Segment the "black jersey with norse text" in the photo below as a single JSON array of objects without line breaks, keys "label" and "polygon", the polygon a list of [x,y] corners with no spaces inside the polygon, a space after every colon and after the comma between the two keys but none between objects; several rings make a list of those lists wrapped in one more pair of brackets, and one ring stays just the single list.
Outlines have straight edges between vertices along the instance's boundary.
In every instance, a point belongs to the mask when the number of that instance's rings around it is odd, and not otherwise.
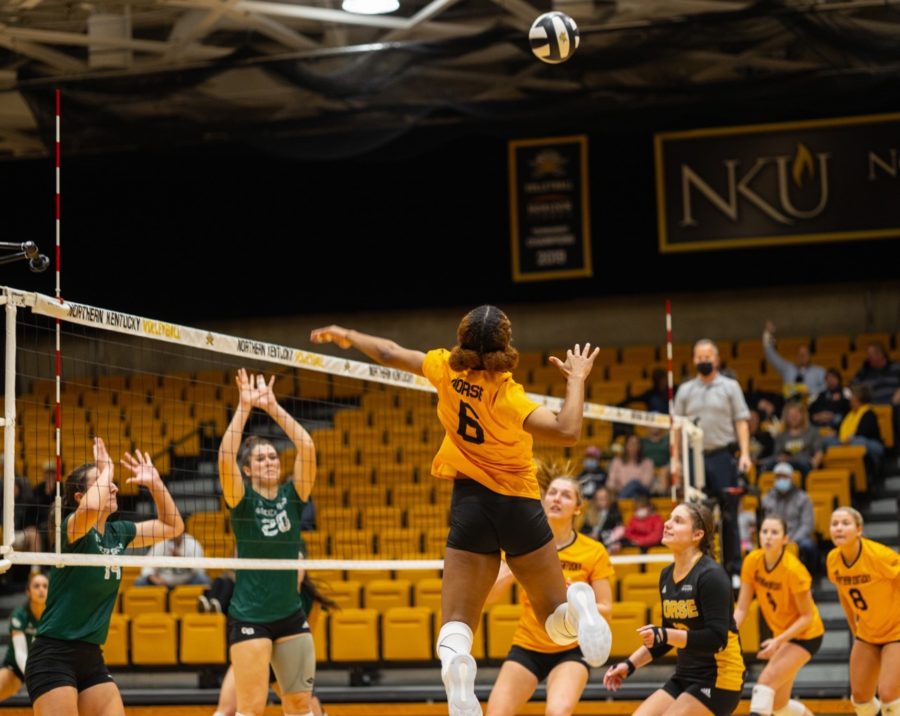
[{"label": "black jersey with norse text", "polygon": [[[733,616],[733,600],[730,580],[724,569],[709,556],[703,555],[679,583],[673,579],[674,565],[668,565],[662,570],[659,583],[664,627],[687,631],[687,644],[678,651],[675,677],[689,683],[697,683],[722,689],[738,691],[742,689],[745,666],[742,657],[739,637]],[[649,650],[655,659],[673,648],[667,644]]]}]

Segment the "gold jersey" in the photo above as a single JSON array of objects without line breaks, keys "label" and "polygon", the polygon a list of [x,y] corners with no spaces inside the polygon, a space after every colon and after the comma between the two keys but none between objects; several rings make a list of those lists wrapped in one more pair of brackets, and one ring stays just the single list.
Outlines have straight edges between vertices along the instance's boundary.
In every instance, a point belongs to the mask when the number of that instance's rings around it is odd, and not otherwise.
[{"label": "gold jersey", "polygon": [[[784,550],[771,570],[766,567],[764,549],[755,549],[745,557],[741,572],[742,583],[752,584],[763,615],[774,636],[778,636],[787,630],[800,616],[793,595],[811,590],[812,580],[808,570],[793,553]],[[813,602],[813,618],[807,628],[792,637],[799,640],[813,639],[824,634],[824,625],[816,605]]]},{"label": "gold jersey", "polygon": [[880,543],[861,537],[861,548],[858,556],[850,565],[845,562],[839,548],[835,548],[828,554],[826,562],[828,578],[836,585],[843,604],[849,608],[854,622],[853,628],[857,637],[871,644],[882,644],[900,640],[900,610],[897,606],[900,595],[900,554]]},{"label": "gold jersey", "polygon": [[427,352],[423,365],[423,374],[437,389],[439,400],[437,410],[438,417],[447,434],[432,464],[432,475],[453,480],[461,475],[475,480],[494,492],[505,495],[540,499],[532,448],[532,436],[522,427],[525,420],[539,405],[526,397],[523,387],[513,379],[511,372],[495,373],[484,371],[453,371],[449,364],[450,351],[439,349]]}]

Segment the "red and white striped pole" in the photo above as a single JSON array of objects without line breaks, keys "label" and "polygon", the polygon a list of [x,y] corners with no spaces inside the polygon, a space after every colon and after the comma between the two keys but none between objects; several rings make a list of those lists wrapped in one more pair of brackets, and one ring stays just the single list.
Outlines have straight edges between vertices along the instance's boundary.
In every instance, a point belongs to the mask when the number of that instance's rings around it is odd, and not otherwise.
[{"label": "red and white striped pole", "polygon": [[[61,519],[61,368],[61,321],[56,317],[55,322],[55,382],[56,402],[55,406],[56,448],[56,493],[54,506],[56,534],[55,545],[57,554],[61,554],[61,541],[60,537]],[[62,304],[60,273],[61,202],[61,140],[60,133],[61,101],[60,90],[56,88],[55,95],[55,256],[56,260],[55,277],[55,297]]]},{"label": "red and white striped pole", "polygon": [[[671,299],[666,299],[666,343],[669,423],[670,457],[670,475],[672,476],[671,493],[673,501],[677,499],[677,486],[673,470],[676,454],[674,423],[674,392],[673,359],[672,323],[671,308]],[[681,477],[683,481],[683,465]]]}]

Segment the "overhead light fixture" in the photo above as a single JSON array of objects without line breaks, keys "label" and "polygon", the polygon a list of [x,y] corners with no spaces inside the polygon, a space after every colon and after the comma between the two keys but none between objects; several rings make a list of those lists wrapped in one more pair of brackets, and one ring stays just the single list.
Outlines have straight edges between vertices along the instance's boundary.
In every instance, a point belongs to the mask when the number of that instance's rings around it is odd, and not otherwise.
[{"label": "overhead light fixture", "polygon": [[346,12],[357,14],[372,15],[392,13],[399,9],[399,0],[343,0],[342,5],[342,9]]}]

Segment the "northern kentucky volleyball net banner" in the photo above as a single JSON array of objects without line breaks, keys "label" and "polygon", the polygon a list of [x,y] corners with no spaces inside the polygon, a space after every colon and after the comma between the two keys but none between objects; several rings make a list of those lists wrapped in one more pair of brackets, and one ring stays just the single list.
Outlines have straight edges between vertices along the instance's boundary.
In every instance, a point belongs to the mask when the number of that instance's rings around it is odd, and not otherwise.
[{"label": "northern kentucky volleyball net banner", "polygon": [[[187,578],[188,572],[250,567],[250,560],[236,558],[236,541],[241,534],[244,546],[259,541],[261,558],[252,560],[254,569],[379,570],[440,569],[446,540],[452,482],[431,477],[431,462],[445,435],[435,413],[436,393],[423,378],[405,372],[272,343],[237,337],[11,289],[2,289],[6,315],[5,389],[3,399],[4,457],[3,555],[11,563],[142,567],[144,578],[164,569],[169,577]],[[62,552],[58,525],[74,504],[66,502],[66,477],[94,460],[94,438],[102,438],[114,466],[116,490],[112,521],[172,523],[165,505],[136,479],[135,455],[150,459],[185,526],[183,539],[166,539],[148,549],[121,549],[94,556]],[[224,436],[241,429],[233,445],[252,435],[262,438],[277,451],[275,482],[284,489],[310,469],[305,434],[315,450],[315,479],[310,502],[291,513],[280,501],[294,501],[292,492],[279,492],[263,524],[263,537],[248,535],[249,519],[225,503],[220,475],[222,459],[240,461],[242,476],[253,472],[240,455],[220,454]],[[668,429],[669,416],[588,403],[582,440],[573,449],[535,443],[539,457],[579,462],[586,444],[611,444],[613,422]],[[284,413],[279,417],[264,402],[255,405],[244,427],[232,423],[238,404],[242,371],[254,381],[261,378]],[[269,559],[262,547],[269,532],[299,531],[303,543],[291,558]],[[530,394],[532,398],[557,411],[563,402],[558,397]],[[698,428],[684,422],[684,442],[701,438]],[[54,520],[57,488],[61,496],[58,517]],[[59,361],[55,329],[60,320]]]}]

